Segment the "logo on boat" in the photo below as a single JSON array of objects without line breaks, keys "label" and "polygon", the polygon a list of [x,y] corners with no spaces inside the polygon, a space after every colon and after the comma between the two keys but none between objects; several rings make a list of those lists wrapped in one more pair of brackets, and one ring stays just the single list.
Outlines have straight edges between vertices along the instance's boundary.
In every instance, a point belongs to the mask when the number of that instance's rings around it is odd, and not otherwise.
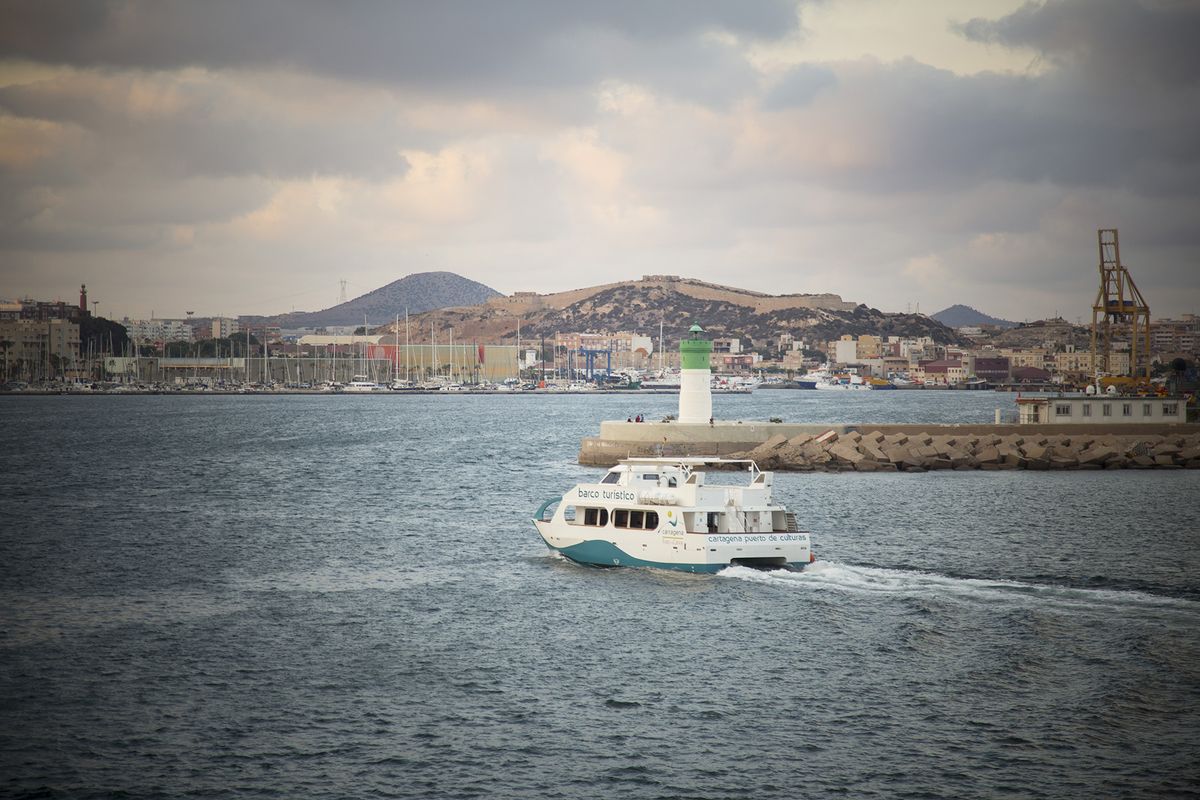
[{"label": "logo on boat", "polygon": [[667,520],[668,524],[674,527],[678,527],[678,520],[673,517],[673,511],[666,511]]},{"label": "logo on boat", "polygon": [[637,497],[635,493],[623,490],[595,490],[579,488],[577,491],[577,496],[582,499],[598,499],[613,500],[636,501]]}]

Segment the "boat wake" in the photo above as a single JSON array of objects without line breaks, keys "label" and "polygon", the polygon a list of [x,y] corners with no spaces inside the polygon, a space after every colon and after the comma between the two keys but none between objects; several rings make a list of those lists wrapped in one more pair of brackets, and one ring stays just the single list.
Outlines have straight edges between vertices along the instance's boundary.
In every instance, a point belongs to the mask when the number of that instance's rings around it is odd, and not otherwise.
[{"label": "boat wake", "polygon": [[721,577],[808,591],[839,592],[886,596],[953,599],[965,602],[1026,604],[1077,609],[1171,612],[1200,615],[1200,602],[1157,595],[1139,591],[1072,587],[1063,585],[1027,583],[1018,581],[958,578],[927,572],[858,566],[818,560],[799,572],[756,570],[735,565],[720,572]]}]

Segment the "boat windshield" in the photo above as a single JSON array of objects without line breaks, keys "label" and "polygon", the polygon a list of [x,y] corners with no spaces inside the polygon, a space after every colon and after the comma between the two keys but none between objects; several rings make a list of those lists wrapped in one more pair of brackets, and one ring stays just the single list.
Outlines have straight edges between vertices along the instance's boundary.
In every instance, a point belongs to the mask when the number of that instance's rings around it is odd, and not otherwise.
[{"label": "boat windshield", "polygon": [[600,482],[604,484],[615,484],[619,482],[620,478],[620,472],[616,471],[609,471]]}]

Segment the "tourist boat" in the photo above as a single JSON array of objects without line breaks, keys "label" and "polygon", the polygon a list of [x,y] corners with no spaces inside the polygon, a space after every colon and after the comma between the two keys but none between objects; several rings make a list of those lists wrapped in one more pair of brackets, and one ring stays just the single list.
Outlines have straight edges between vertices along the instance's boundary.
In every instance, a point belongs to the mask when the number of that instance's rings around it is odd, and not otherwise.
[{"label": "tourist boat", "polygon": [[[798,569],[814,560],[809,533],[800,530],[794,514],[771,500],[773,473],[760,471],[753,460],[690,458],[629,458],[616,465],[596,483],[580,483],[560,497],[545,501],[532,520],[547,547],[578,563],[599,566],[642,566],[711,574],[732,565]],[[744,485],[707,485],[705,468],[747,470],[750,482]]]}]

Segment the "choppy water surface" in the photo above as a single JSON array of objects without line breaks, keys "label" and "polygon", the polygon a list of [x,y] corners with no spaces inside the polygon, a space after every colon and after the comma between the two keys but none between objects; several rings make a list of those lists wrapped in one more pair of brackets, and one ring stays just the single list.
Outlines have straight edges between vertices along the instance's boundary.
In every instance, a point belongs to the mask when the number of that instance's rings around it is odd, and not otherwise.
[{"label": "choppy water surface", "polygon": [[[579,440],[605,419],[669,413],[674,397],[168,397],[0,398],[0,795],[45,797],[829,797],[1164,797],[1196,794],[1200,745],[1200,472],[840,474],[776,475],[777,495],[805,519],[822,559],[803,574],[730,569],[716,576],[577,567],[548,553],[527,521],[539,503],[597,472],[574,464]],[[718,416],[817,421],[986,421],[1012,398],[991,393],[760,393],[716,399]]]}]

